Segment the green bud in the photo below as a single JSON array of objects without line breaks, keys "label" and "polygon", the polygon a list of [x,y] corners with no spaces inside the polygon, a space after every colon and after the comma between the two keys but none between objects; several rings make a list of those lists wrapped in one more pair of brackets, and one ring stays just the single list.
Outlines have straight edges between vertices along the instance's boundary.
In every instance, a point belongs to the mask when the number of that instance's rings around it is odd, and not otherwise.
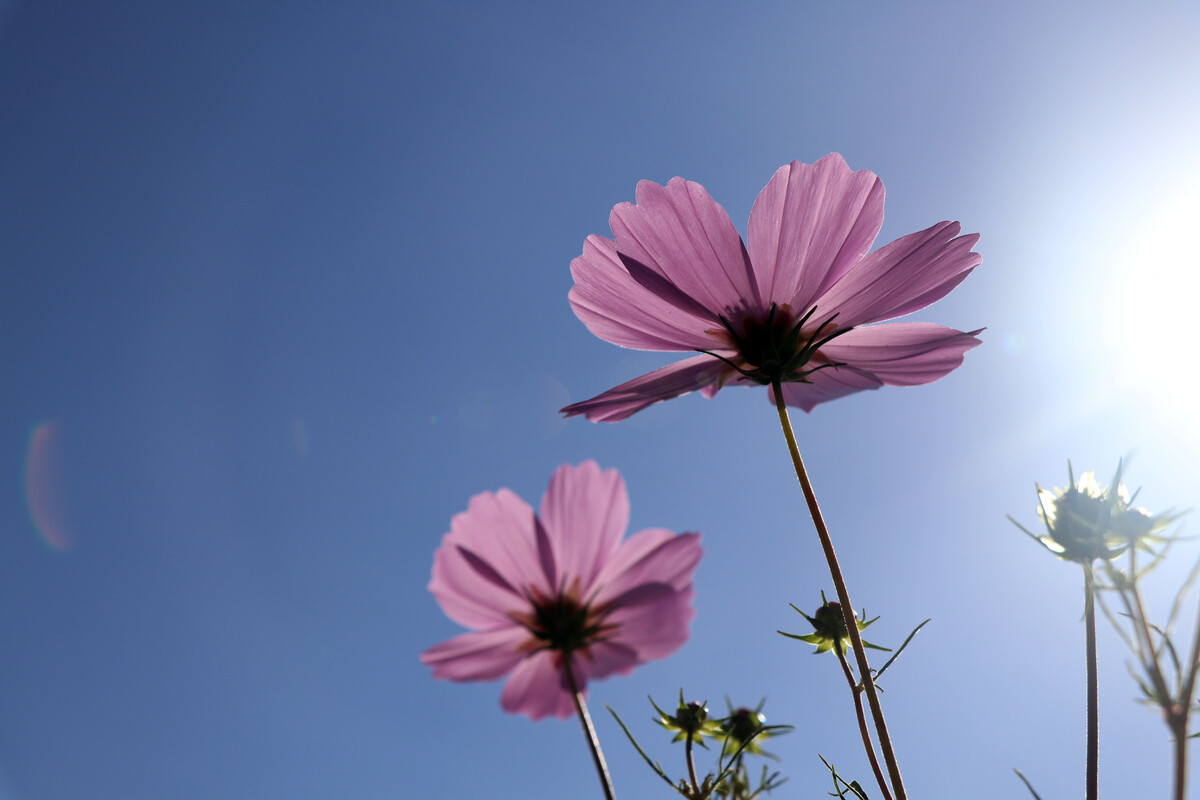
[{"label": "green bud", "polygon": [[[813,616],[806,614],[792,604],[792,608],[802,615],[814,628],[812,633],[803,635],[793,634],[779,631],[782,635],[816,645],[816,654],[831,651],[837,646],[840,653],[850,652],[852,645],[841,603],[826,600],[822,591],[822,603]],[[878,617],[865,621],[858,621],[857,615],[852,612],[857,628],[861,632],[876,621]],[[871,649],[884,650],[889,649],[864,641],[862,645]]]},{"label": "green bud", "polygon": [[721,728],[731,741],[739,745],[747,740],[765,724],[765,716],[757,711],[744,707],[740,707],[732,712],[728,717],[721,721]]},{"label": "green bud", "polygon": [[703,745],[703,738],[721,735],[721,729],[718,721],[709,719],[709,710],[705,702],[691,701],[685,703],[681,689],[678,707],[674,716],[660,709],[651,697],[651,702],[659,716],[654,720],[668,730],[677,731],[673,741],[680,741],[689,738]]}]

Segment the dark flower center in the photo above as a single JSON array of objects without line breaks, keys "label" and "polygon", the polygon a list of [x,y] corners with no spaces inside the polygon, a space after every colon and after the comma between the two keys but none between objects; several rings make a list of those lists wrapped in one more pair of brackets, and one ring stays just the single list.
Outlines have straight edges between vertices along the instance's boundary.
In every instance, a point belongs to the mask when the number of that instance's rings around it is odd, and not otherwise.
[{"label": "dark flower center", "polygon": [[526,593],[533,607],[531,612],[511,612],[510,616],[529,631],[534,638],[533,650],[550,650],[567,654],[585,649],[589,646],[605,639],[616,627],[603,621],[611,609],[591,606],[579,600],[572,592],[564,591],[548,596],[536,589],[530,588]]},{"label": "dark flower center", "polygon": [[765,320],[750,315],[742,318],[741,333],[723,316],[719,317],[739,355],[738,363],[706,350],[700,351],[718,358],[736,370],[746,379],[766,385],[776,382],[806,382],[809,375],[822,368],[842,366],[826,359],[821,359],[821,363],[813,364],[819,348],[852,328],[838,328],[832,317],[813,329],[805,331],[804,327],[817,311],[815,306],[797,320],[791,307],[773,304]]}]

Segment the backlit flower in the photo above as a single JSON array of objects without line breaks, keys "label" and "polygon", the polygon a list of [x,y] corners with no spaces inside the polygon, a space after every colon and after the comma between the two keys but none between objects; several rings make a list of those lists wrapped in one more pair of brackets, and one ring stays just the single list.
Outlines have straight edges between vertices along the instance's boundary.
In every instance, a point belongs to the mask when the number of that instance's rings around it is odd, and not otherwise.
[{"label": "backlit flower", "polygon": [[762,749],[761,744],[772,738],[791,732],[794,727],[789,725],[766,726],[766,718],[762,712],[766,699],[762,699],[754,709],[743,707],[734,708],[727,697],[726,702],[729,712],[728,716],[718,722],[725,737],[723,751],[728,756],[740,750],[750,754],[761,755],[777,760],[777,756]]},{"label": "backlit flower", "polygon": [[700,558],[699,533],[678,535],[663,529],[646,529],[624,540],[629,516],[628,494],[620,474],[589,461],[577,466],[563,465],[554,473],[538,514],[509,489],[473,496],[466,512],[456,515],[435,556],[430,590],[448,617],[472,630],[433,647],[421,654],[422,662],[432,667],[435,677],[457,681],[484,681],[508,676],[501,698],[503,709],[538,719],[550,715],[565,718],[575,711],[565,667],[569,667],[580,691],[590,679],[631,672],[638,664],[667,657],[687,640],[692,611],[692,576]]},{"label": "backlit flower", "polygon": [[693,741],[707,748],[704,738],[722,735],[720,720],[709,718],[709,709],[706,701],[685,701],[681,688],[678,706],[675,715],[669,714],[659,707],[652,698],[648,698],[658,715],[654,721],[668,730],[676,733],[673,742],[686,741],[690,735]]},{"label": "backlit flower", "polygon": [[[803,616],[815,629],[812,633],[801,635],[778,631],[781,635],[816,645],[815,653],[829,652],[837,647],[840,653],[850,653],[852,648],[845,615],[840,603],[827,601],[822,591],[823,604],[815,611],[815,616],[809,616],[793,604],[792,608]],[[878,617],[863,621],[858,620],[858,615],[852,611],[856,626],[860,633],[880,618]],[[885,651],[890,649],[864,641],[864,647]]]},{"label": "backlit flower", "polygon": [[958,222],[942,222],[868,253],[883,223],[884,186],[871,171],[852,172],[837,153],[812,164],[793,162],[780,168],[754,202],[744,244],[724,209],[698,184],[675,177],[664,187],[645,180],[638,184],[635,203],[618,204],[609,217],[614,239],[591,235],[571,266],[575,285],[568,296],[575,313],[596,336],[618,345],[643,350],[701,352],[562,410],[597,421],[619,421],[652,404],[697,390],[711,398],[726,384],[763,384],[780,379],[786,403],[803,409],[862,390],[924,384],[941,378],[961,364],[964,352],[980,344],[975,334],[921,322],[869,325],[917,311],[946,295],[983,259],[972,251],[979,235],[962,235]]},{"label": "backlit flower", "polygon": [[1046,535],[1036,535],[1009,517],[1021,530],[1061,559],[1086,564],[1099,560],[1111,561],[1132,546],[1148,549],[1152,543],[1167,541],[1161,533],[1181,515],[1171,512],[1152,516],[1146,509],[1132,507],[1133,498],[1121,480],[1125,464],[1121,463],[1108,487],[1098,485],[1093,471],[1087,471],[1076,481],[1071,465],[1068,461],[1068,487],[1051,491],[1038,486],[1038,514],[1046,528]]}]

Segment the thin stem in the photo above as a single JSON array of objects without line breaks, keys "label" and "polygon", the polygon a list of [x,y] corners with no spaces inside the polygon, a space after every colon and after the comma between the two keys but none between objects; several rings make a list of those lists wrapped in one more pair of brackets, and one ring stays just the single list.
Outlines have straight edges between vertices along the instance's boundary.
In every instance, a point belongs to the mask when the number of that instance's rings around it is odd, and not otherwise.
[{"label": "thin stem", "polygon": [[693,752],[693,744],[694,734],[690,729],[687,734],[685,750],[686,752],[686,760],[689,776],[694,791],[699,795],[700,789],[695,768]]},{"label": "thin stem", "polygon": [[[1186,782],[1186,765],[1191,706],[1196,686],[1197,672],[1200,668],[1200,614],[1193,635],[1190,659],[1185,670],[1179,668],[1178,661],[1174,693],[1169,687],[1159,659],[1160,649],[1156,646],[1138,585],[1138,572],[1136,566],[1136,549],[1130,549],[1130,578],[1126,578],[1108,563],[1107,568],[1111,582],[1117,589],[1133,627],[1136,645],[1135,652],[1142,664],[1151,683],[1158,705],[1162,708],[1164,720],[1173,736],[1174,800],[1185,800]],[[1177,597],[1171,613],[1174,619],[1181,598]]]},{"label": "thin stem", "polygon": [[1197,614],[1197,626],[1193,634],[1192,648],[1187,673],[1184,680],[1180,698],[1185,705],[1190,707],[1196,687],[1197,673],[1200,668],[1200,613]]},{"label": "thin stem", "polygon": [[1171,718],[1168,723],[1172,731],[1174,738],[1174,789],[1172,797],[1176,800],[1185,800],[1188,714],[1185,708],[1181,713],[1172,713]]},{"label": "thin stem", "polygon": [[1117,581],[1118,572],[1110,566],[1110,572],[1114,577],[1114,581],[1120,588],[1118,592],[1135,632],[1135,640],[1138,644],[1137,656],[1141,661],[1152,684],[1160,705],[1166,713],[1172,700],[1172,695],[1161,667],[1138,587],[1135,569],[1135,553],[1130,550],[1131,573],[1134,577]]},{"label": "thin stem", "polygon": [[1085,583],[1086,670],[1087,676],[1086,787],[1085,795],[1086,800],[1097,800],[1098,794],[1098,682],[1095,605],[1095,584],[1093,571],[1090,563],[1083,564]]},{"label": "thin stem", "polygon": [[885,721],[870,667],[858,628],[855,624],[853,606],[826,526],[798,449],[784,400],[780,379],[772,381],[772,388],[780,421],[794,466],[825,556],[846,622],[855,659],[871,711],[876,732],[895,796],[899,800],[907,800],[906,794]]},{"label": "thin stem", "polygon": [[842,648],[841,641],[835,641],[835,651],[851,690],[861,738],[874,774],[885,800],[893,800],[881,769],[870,736],[861,699],[862,689],[855,680]]},{"label": "thin stem", "polygon": [[1186,772],[1188,733],[1192,700],[1196,684],[1197,672],[1200,668],[1200,616],[1198,616],[1196,629],[1194,633],[1190,660],[1179,696],[1172,709],[1171,729],[1175,737],[1174,790],[1174,799],[1184,800],[1186,785]]},{"label": "thin stem", "polygon": [[580,721],[592,755],[593,759],[604,793],[606,800],[615,800],[615,793],[610,775],[590,716],[587,709],[586,703],[578,686],[571,667],[569,654],[563,654],[563,667],[568,686],[572,694]]},{"label": "thin stem", "polygon": [[1137,548],[1132,546],[1129,550],[1130,577],[1127,586],[1133,605],[1127,608],[1135,623],[1135,628],[1142,640],[1145,650],[1143,658],[1148,667],[1152,665],[1156,687],[1165,702],[1171,698],[1159,661],[1158,654],[1138,586],[1139,575],[1136,564]]}]

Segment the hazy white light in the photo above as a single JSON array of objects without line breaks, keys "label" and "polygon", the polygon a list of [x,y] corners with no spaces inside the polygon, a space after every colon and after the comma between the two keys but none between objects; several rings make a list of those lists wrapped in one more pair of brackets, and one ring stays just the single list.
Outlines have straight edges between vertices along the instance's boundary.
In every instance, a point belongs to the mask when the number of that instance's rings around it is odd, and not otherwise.
[{"label": "hazy white light", "polygon": [[1177,181],[1131,205],[1140,211],[1128,219],[1129,232],[1113,256],[1112,282],[1108,296],[1107,342],[1115,357],[1112,365],[1122,389],[1137,394],[1159,411],[1167,412],[1190,426],[1193,434],[1200,434],[1200,359],[1196,346],[1200,319],[1200,200],[1200,163],[1181,173]]}]

